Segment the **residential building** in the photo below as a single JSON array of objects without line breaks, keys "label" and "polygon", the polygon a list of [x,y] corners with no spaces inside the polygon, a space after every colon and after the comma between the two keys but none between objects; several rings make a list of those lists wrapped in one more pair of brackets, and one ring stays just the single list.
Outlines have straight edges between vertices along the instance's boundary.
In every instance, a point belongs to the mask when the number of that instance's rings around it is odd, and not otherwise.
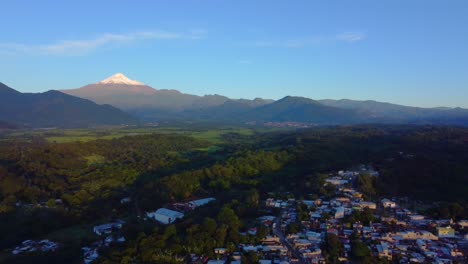
[{"label": "residential building", "polygon": [[382,199],[381,202],[383,207],[386,208],[396,208],[396,204],[395,202],[388,199]]},{"label": "residential building", "polygon": [[335,209],[335,213],[334,218],[336,219],[340,219],[344,218],[345,214],[345,208],[343,207],[338,207]]},{"label": "residential building", "polygon": [[207,198],[196,200],[195,200],[188,202],[189,207],[193,209],[194,209],[201,206],[205,205],[216,200],[217,199],[213,198],[209,197],[211,198]]},{"label": "residential building", "polygon": [[107,223],[102,225],[95,226],[93,229],[94,233],[95,233],[98,235],[109,234],[113,232],[113,231],[117,229],[121,229],[123,224],[126,222],[120,220],[119,221],[111,223]]},{"label": "residential building", "polygon": [[455,230],[453,228],[449,227],[440,227],[436,228],[436,234],[439,238],[443,238],[454,237],[455,235]]},{"label": "residential building", "polygon": [[171,210],[166,208],[161,208],[153,212],[148,212],[147,215],[150,218],[152,218],[159,222],[163,224],[168,224],[172,223],[178,219],[184,218],[184,214],[180,212]]}]

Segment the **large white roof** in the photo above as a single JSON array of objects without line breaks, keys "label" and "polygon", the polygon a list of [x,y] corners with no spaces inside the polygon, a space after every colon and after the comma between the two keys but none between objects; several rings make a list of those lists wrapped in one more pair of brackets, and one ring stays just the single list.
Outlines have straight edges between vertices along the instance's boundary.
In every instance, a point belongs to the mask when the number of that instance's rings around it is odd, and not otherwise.
[{"label": "large white roof", "polygon": [[163,215],[172,218],[176,218],[183,217],[184,215],[183,213],[176,211],[164,208],[160,208],[154,213],[161,215]]},{"label": "large white roof", "polygon": [[188,203],[196,207],[201,206],[207,204],[212,201],[217,200],[214,198],[205,198],[203,199],[195,200]]}]

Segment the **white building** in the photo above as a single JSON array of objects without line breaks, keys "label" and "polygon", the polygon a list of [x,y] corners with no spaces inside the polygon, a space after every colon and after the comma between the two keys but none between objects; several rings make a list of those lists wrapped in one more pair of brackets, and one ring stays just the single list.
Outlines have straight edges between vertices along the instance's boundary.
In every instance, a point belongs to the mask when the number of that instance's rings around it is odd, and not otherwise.
[{"label": "white building", "polygon": [[351,177],[355,176],[359,174],[358,172],[350,171],[346,171],[340,170],[338,173],[338,175],[345,177]]},{"label": "white building", "polygon": [[383,207],[386,208],[394,208],[396,207],[396,203],[388,199],[382,199],[381,202]]},{"label": "white building", "polygon": [[375,210],[376,208],[376,204],[372,202],[368,202],[362,201],[364,202],[360,202],[359,205],[362,209],[366,208],[367,207],[370,209]]},{"label": "white building", "polygon": [[205,205],[211,202],[217,200],[214,198],[203,198],[205,199],[201,199],[188,202],[188,204],[190,207],[190,208],[194,209],[201,206]]},{"label": "white building", "polygon": [[113,231],[117,229],[121,229],[123,224],[126,222],[120,220],[118,221],[113,223],[109,223],[97,226],[94,226],[93,230],[97,235],[108,234],[112,233]]},{"label": "white building", "polygon": [[121,204],[129,203],[131,200],[131,198],[129,197],[125,197],[124,199],[123,197],[120,201]]},{"label": "white building", "polygon": [[422,215],[413,214],[408,216],[411,221],[419,221],[424,220],[425,217]]},{"label": "white building", "polygon": [[163,224],[168,224],[172,223],[178,219],[183,218],[184,214],[180,212],[164,208],[160,208],[154,212],[148,212],[147,215],[150,218],[152,218],[159,222]]},{"label": "white building", "polygon": [[460,220],[457,224],[462,227],[468,227],[468,220]]},{"label": "white building", "polygon": [[349,181],[345,179],[341,179],[340,177],[331,177],[333,178],[329,178],[325,180],[326,182],[331,184],[334,185],[343,185],[348,183]]},{"label": "white building", "polygon": [[335,211],[335,213],[334,218],[336,219],[340,219],[344,218],[345,214],[345,208],[343,207],[337,207]]}]

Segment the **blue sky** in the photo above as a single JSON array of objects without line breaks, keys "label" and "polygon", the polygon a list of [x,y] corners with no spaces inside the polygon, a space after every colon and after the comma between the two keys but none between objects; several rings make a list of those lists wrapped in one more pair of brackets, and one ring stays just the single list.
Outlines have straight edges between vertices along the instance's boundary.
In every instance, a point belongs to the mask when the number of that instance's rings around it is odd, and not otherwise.
[{"label": "blue sky", "polygon": [[418,106],[460,106],[468,109],[468,0],[454,0],[332,1],[282,1],[278,0],[262,1],[194,1],[46,1],[16,1],[4,1],[1,6],[0,27],[0,81],[22,92],[38,92],[54,89],[75,88],[101,80],[117,72],[160,89],[174,89],[193,94],[220,94],[235,98],[251,98],[258,97],[278,99],[286,95],[296,95],[319,99],[330,98],[369,99]]}]

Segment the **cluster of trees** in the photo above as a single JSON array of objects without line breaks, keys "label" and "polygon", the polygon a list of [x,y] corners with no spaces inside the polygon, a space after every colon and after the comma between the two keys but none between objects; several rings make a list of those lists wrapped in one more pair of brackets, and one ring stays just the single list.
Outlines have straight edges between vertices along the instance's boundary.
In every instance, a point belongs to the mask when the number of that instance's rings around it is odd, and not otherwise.
[{"label": "cluster of trees", "polygon": [[164,179],[163,183],[170,192],[170,196],[179,199],[183,199],[189,197],[195,192],[203,188],[213,192],[223,192],[235,186],[258,187],[261,183],[261,178],[266,174],[280,170],[288,160],[289,156],[286,152],[270,151],[246,151],[244,152],[236,153],[222,164],[214,164],[213,166],[197,170],[185,172],[173,175]]},{"label": "cluster of trees", "polygon": [[449,203],[445,202],[441,202],[443,203],[438,203],[434,206],[428,209],[426,213],[431,216],[435,218],[444,219],[467,219],[468,217],[468,204],[463,204],[456,202],[451,202]]},{"label": "cluster of trees", "polygon": [[359,174],[356,180],[356,184],[358,188],[366,197],[366,198],[371,199],[377,194],[376,185],[378,178],[369,175],[363,174]]},{"label": "cluster of trees", "polygon": [[144,136],[124,137],[119,139],[109,140],[101,140],[84,143],[49,144],[45,143],[21,143],[0,145],[0,212],[12,210],[16,202],[37,204],[51,199],[61,199],[72,208],[81,209],[94,200],[110,197],[114,191],[120,192],[134,183],[137,177],[141,174],[174,167],[190,161],[181,154],[207,145],[207,143],[181,136],[163,135]]}]

